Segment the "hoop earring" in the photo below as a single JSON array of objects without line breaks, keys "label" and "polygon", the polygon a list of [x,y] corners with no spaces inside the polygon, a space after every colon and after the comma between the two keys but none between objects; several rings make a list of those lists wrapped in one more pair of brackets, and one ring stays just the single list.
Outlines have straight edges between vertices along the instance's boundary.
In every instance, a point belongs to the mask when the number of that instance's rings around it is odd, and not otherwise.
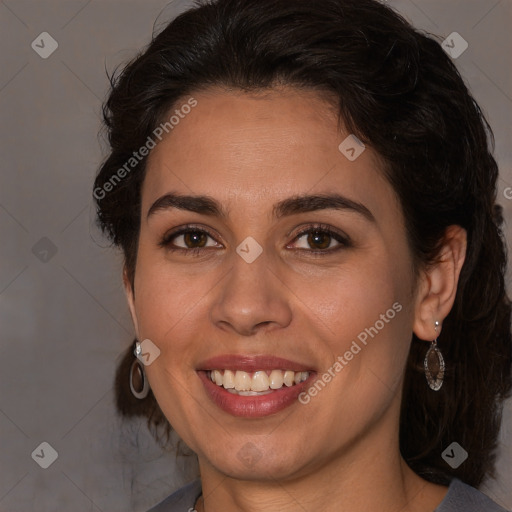
[{"label": "hoop earring", "polygon": [[[441,388],[444,380],[445,364],[444,359],[441,352],[437,346],[437,341],[438,337],[436,336],[426,354],[424,361],[424,367],[425,375],[428,385],[432,390],[437,391]],[[435,321],[435,328],[436,334],[440,322]]]},{"label": "hoop earring", "polygon": [[138,359],[137,355],[141,353],[140,343],[137,341],[135,344],[135,348],[134,352],[135,358],[131,366],[129,380],[130,389],[133,395],[138,399],[143,399],[147,397],[150,389],[148,380],[145,373],[143,363]]}]

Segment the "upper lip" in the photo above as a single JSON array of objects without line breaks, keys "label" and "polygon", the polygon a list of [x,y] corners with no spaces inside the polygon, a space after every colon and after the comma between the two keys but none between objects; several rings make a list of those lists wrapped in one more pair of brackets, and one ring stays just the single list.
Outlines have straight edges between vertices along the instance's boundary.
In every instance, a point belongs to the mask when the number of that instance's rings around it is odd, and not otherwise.
[{"label": "upper lip", "polygon": [[271,355],[235,355],[225,354],[210,358],[201,362],[196,369],[204,371],[218,369],[235,371],[240,370],[250,373],[260,370],[269,370],[278,369],[296,371],[314,371],[310,365],[275,356]]}]

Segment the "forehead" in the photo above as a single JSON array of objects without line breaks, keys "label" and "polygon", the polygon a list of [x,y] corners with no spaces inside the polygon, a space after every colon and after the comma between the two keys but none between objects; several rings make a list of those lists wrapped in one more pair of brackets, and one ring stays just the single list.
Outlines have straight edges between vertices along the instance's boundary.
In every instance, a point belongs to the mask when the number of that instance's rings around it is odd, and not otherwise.
[{"label": "forehead", "polygon": [[[378,158],[371,148],[367,148],[352,162],[340,151],[339,146],[350,134],[338,127],[337,111],[325,96],[317,91],[283,88],[255,93],[214,89],[191,94],[197,104],[185,115],[182,110],[179,120],[150,153],[147,164],[147,172],[143,188],[143,215],[160,195],[174,190],[182,193],[211,195],[227,205],[260,211],[268,202],[269,209],[277,200],[296,194],[338,192],[372,202],[382,203],[393,199],[393,194],[380,169]],[[189,97],[175,103],[169,117],[187,102]]]}]

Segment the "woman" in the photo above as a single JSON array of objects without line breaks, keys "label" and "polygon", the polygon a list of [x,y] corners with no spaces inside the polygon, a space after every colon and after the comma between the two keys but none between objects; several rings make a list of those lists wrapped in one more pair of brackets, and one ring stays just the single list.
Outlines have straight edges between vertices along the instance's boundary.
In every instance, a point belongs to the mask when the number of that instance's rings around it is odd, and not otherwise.
[{"label": "woman", "polygon": [[501,211],[495,203],[497,167],[488,147],[493,134],[441,44],[418,32],[387,6],[371,0],[217,0],[193,8],[172,21],[114,81],[104,112],[111,150],[96,179],[94,189],[100,226],[124,252],[124,282],[136,336],[117,372],[118,407],[122,414],[146,416],[150,427],[173,429],[198,457],[201,478],[157,505],[152,511],[281,511],[309,510],[340,511],[504,511],[475,488],[492,472],[502,402],[511,390],[510,303],[504,288],[505,254],[501,231]]}]

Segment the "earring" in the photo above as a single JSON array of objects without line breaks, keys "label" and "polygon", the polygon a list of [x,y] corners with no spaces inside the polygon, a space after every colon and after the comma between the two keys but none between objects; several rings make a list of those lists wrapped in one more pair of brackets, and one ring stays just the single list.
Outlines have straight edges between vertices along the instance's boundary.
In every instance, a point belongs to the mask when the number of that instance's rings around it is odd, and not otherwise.
[{"label": "earring", "polygon": [[142,399],[146,398],[149,392],[149,383],[146,376],[143,363],[136,357],[142,352],[142,348],[138,340],[135,344],[134,354],[135,358],[131,365],[129,381],[130,389],[133,395],[138,399]]},{"label": "earring", "polygon": [[444,380],[445,365],[443,357],[437,345],[437,330],[439,325],[439,321],[435,321],[436,338],[431,343],[431,345],[426,354],[424,361],[424,369],[427,382],[429,386],[432,390],[437,391],[441,388]]}]

